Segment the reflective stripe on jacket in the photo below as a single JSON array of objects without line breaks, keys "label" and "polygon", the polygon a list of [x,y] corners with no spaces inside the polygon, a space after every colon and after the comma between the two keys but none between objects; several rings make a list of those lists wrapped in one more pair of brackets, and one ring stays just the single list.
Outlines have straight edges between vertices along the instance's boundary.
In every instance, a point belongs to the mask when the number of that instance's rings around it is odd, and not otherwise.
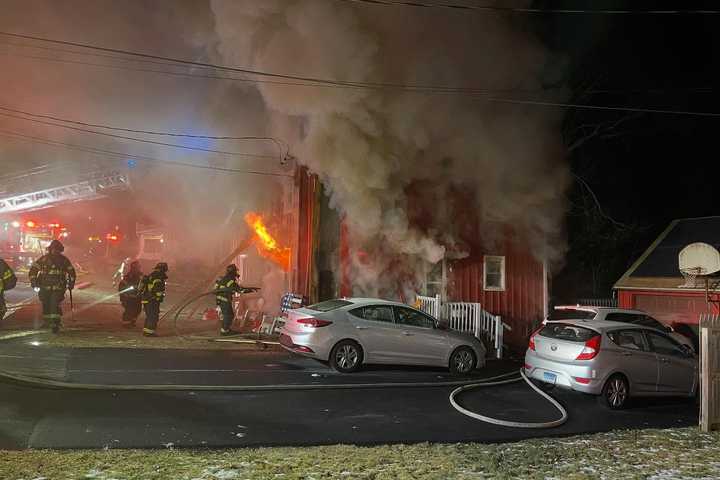
[{"label": "reflective stripe on jacket", "polygon": [[76,273],[70,261],[63,255],[58,254],[56,255],[47,254],[39,258],[30,268],[29,275],[32,286],[47,290],[56,290],[63,291],[68,288],[74,288],[76,277]]}]

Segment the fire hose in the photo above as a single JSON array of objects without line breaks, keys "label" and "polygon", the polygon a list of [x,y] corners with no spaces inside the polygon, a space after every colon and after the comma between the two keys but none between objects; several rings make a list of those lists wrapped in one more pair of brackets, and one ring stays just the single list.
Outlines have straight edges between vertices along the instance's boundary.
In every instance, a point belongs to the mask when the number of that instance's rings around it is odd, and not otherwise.
[{"label": "fire hose", "polygon": [[215,295],[223,290],[212,290],[194,296],[188,299],[179,306],[176,310],[173,319],[173,329],[176,336],[186,341],[202,340],[211,341],[231,341],[234,343],[246,343],[266,346],[269,345],[279,345],[279,342],[275,342],[259,340],[243,339],[233,339],[229,338],[223,339],[219,339],[215,337],[201,336],[188,336],[183,334],[178,327],[178,320],[183,310],[198,300],[206,296]]},{"label": "fire hose", "polygon": [[[468,384],[460,386],[451,392],[449,399],[451,405],[459,412],[474,419],[497,425],[516,428],[551,428],[559,426],[565,423],[568,418],[568,414],[565,408],[555,399],[532,383],[525,374],[522,368],[519,370],[520,378],[515,378],[490,382],[486,381]],[[519,382],[523,380],[535,391],[551,403],[561,414],[561,418],[547,422],[518,422],[498,419],[473,412],[461,406],[458,402],[456,398],[460,393],[481,387],[496,386]]]},{"label": "fire hose", "polygon": [[[564,424],[568,418],[567,410],[556,400],[532,383],[521,368],[520,377],[512,378],[517,372],[511,372],[479,380],[464,380],[441,382],[394,382],[382,383],[316,384],[240,385],[151,385],[147,384],[133,385],[88,384],[42,379],[0,371],[0,380],[32,387],[63,389],[112,391],[281,391],[304,390],[361,389],[394,388],[457,387],[449,394],[449,401],[452,407],[460,413],[474,419],[496,425],[514,428],[552,428]],[[524,381],[536,392],[552,404],[562,414],[559,419],[546,422],[521,422],[499,419],[473,412],[460,405],[457,399],[458,394],[483,387],[498,386]],[[177,324],[180,315],[184,309],[204,296],[215,295],[219,291],[213,290],[194,296],[183,303],[175,312],[173,326],[176,335],[183,340],[218,340],[214,337],[190,336],[183,335]],[[258,340],[234,340],[239,343],[270,344],[277,344],[277,342],[265,342]]]}]

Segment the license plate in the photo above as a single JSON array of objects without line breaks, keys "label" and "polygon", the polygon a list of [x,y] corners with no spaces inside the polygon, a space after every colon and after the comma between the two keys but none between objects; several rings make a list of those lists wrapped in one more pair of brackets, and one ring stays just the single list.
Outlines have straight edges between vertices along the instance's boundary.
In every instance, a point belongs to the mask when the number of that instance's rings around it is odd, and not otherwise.
[{"label": "license plate", "polygon": [[551,373],[547,372],[543,372],[543,380],[550,383],[555,383],[557,378],[556,374]]}]

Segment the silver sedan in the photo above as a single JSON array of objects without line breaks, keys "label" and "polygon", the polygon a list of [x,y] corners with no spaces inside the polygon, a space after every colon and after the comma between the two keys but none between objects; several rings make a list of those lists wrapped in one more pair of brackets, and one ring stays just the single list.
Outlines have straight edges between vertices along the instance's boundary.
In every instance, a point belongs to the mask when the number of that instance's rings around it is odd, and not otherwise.
[{"label": "silver sedan", "polygon": [[448,367],[452,373],[466,374],[484,365],[486,352],[484,345],[472,335],[448,331],[431,316],[401,303],[371,298],[349,298],[326,301],[306,307],[289,311],[287,320],[281,331],[280,342],[285,349],[306,356],[329,362],[336,370],[346,373],[356,371],[365,363],[439,366]]},{"label": "silver sedan", "polygon": [[526,352],[524,369],[530,378],[587,393],[601,396],[603,403],[614,409],[623,408],[630,396],[693,396],[698,388],[698,369],[697,360],[691,348],[682,345],[666,334],[653,328],[610,321],[567,320],[548,322],[532,335]]}]

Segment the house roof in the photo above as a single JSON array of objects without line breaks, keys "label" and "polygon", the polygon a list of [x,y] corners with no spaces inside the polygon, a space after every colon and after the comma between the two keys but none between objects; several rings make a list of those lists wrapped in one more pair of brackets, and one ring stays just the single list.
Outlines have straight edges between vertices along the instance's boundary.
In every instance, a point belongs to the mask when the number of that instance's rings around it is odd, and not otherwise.
[{"label": "house roof", "polygon": [[614,289],[631,288],[641,288],[671,290],[694,290],[691,288],[678,288],[685,281],[679,271],[678,260],[678,254],[688,244],[696,242],[703,242],[720,249],[720,216],[681,219],[673,220],[643,254],[614,285]]}]

